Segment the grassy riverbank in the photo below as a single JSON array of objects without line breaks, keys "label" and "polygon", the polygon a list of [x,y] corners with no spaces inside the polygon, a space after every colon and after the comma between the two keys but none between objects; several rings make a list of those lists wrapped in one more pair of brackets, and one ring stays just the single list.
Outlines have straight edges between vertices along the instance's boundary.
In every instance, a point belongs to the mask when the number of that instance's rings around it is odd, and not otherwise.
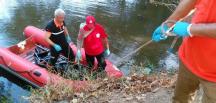
[{"label": "grassy riverbank", "polygon": [[[106,78],[88,79],[88,85],[84,91],[78,92],[74,92],[73,88],[69,86],[65,83],[63,82],[58,85],[49,85],[49,84],[44,87],[40,89],[32,90],[32,94],[31,95],[28,99],[33,103],[51,103],[55,102],[66,103],[114,103],[118,102],[119,103],[128,102],[128,103],[132,101],[137,103],[146,101],[147,100],[152,100],[148,98],[150,97],[149,96],[152,98],[156,98],[153,96],[158,94],[157,93],[168,91],[166,92],[169,93],[169,90],[173,90],[174,85],[176,80],[176,73],[158,72],[160,73],[145,74],[144,70],[145,70],[145,66],[144,69],[136,69],[141,66],[132,66],[131,72],[129,76],[123,77],[119,79]],[[172,97],[168,95],[164,95],[170,98],[169,99]],[[85,75],[89,77],[87,78],[93,78],[88,76],[91,76],[89,75]],[[66,77],[72,79],[75,77]]]}]

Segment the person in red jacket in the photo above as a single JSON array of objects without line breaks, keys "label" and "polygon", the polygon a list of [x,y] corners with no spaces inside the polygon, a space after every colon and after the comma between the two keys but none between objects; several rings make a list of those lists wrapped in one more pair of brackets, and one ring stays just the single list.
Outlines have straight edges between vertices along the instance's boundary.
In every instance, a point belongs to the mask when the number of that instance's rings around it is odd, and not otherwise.
[{"label": "person in red jacket", "polygon": [[105,55],[109,55],[110,54],[109,45],[107,37],[108,37],[104,29],[100,24],[96,23],[96,21],[94,17],[92,16],[87,16],[86,18],[86,22],[81,24],[80,29],[80,31],[77,40],[77,47],[78,45],[77,55],[76,57],[78,61],[81,60],[81,48],[84,47],[85,52],[87,61],[88,63],[88,65],[91,69],[94,65],[95,59],[95,57],[98,62],[98,64],[99,68],[97,69],[99,73],[100,72],[104,70],[105,70],[106,65],[104,53]]},{"label": "person in red jacket", "polygon": [[[178,5],[176,9],[173,13],[167,20],[177,21],[186,16],[192,9],[196,9],[192,19],[191,23],[185,22],[177,22],[174,27],[172,31],[174,33],[178,36],[185,37],[179,51],[180,62],[179,73],[173,99],[173,103],[190,103],[193,101],[193,97],[196,91],[199,87],[200,83],[204,92],[202,100],[202,103],[216,103],[216,46],[216,11],[215,13],[216,7],[216,0],[181,0],[180,4]],[[158,41],[166,39],[163,34],[161,30],[161,25],[153,32],[153,41],[158,42]],[[169,27],[164,27],[165,30]]]}]

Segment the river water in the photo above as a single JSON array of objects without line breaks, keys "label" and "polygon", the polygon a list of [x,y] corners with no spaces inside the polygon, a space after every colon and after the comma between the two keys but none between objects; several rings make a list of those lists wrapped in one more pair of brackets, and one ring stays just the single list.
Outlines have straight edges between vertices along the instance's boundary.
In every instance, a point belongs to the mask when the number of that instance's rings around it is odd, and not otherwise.
[{"label": "river water", "polygon": [[[86,15],[94,15],[96,18],[98,23],[102,24],[105,28],[108,34],[111,47],[112,54],[110,58],[114,63],[122,57],[133,51],[145,42],[151,39],[151,34],[155,27],[157,27],[162,21],[166,19],[171,12],[165,7],[149,4],[148,0],[0,0],[0,47],[7,47],[17,43],[20,41],[25,39],[23,35],[23,30],[26,26],[31,25],[41,28],[44,28],[48,21],[53,18],[53,13],[56,8],[61,8],[65,10],[67,14],[66,19],[66,23],[68,27],[72,40],[75,41],[76,40],[79,24],[84,21]],[[130,62],[141,63],[148,63],[155,66],[153,68],[163,68],[168,69],[177,68],[178,63],[176,55],[166,53],[167,48],[169,47],[172,39],[164,42],[157,43],[153,43],[148,46],[144,48],[139,52],[131,57],[132,59],[129,58]],[[20,102],[21,98],[29,95],[28,91],[10,81],[4,77],[0,77],[0,96],[4,95],[11,98],[15,102]],[[122,70],[125,71],[123,67]]]}]

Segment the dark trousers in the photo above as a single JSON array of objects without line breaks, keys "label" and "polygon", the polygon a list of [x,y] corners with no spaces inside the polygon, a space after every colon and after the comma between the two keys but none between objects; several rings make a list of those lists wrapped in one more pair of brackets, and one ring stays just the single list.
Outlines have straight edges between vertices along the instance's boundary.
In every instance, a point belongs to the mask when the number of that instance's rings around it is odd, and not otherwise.
[{"label": "dark trousers", "polygon": [[102,52],[101,54],[94,56],[93,56],[86,54],[86,58],[89,68],[92,69],[94,65],[95,59],[96,58],[98,62],[98,72],[100,72],[104,70],[105,70],[106,65],[105,58]]},{"label": "dark trousers", "polygon": [[66,45],[60,45],[62,48],[62,50],[58,52],[59,51],[56,51],[54,47],[51,47],[50,51],[51,53],[50,65],[53,66],[55,66],[55,62],[56,63],[58,58],[61,52],[62,54],[63,55],[69,59],[69,61],[72,61],[72,63],[75,59],[74,53],[72,49],[70,48],[69,44],[64,44]]}]

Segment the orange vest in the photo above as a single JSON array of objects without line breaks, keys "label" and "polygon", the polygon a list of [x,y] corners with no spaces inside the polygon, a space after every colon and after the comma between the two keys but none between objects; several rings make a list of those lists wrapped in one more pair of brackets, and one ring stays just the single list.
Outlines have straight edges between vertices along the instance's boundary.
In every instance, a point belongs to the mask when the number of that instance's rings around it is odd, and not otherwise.
[{"label": "orange vest", "polygon": [[[184,38],[183,42],[179,50],[179,56],[182,62],[187,66],[190,71],[196,75],[201,78],[212,82],[216,82],[216,38],[207,37],[201,37],[196,36],[192,37],[188,37]],[[204,23],[216,23],[216,0],[197,0],[199,1],[196,5],[196,11],[192,21],[193,24]]]}]

